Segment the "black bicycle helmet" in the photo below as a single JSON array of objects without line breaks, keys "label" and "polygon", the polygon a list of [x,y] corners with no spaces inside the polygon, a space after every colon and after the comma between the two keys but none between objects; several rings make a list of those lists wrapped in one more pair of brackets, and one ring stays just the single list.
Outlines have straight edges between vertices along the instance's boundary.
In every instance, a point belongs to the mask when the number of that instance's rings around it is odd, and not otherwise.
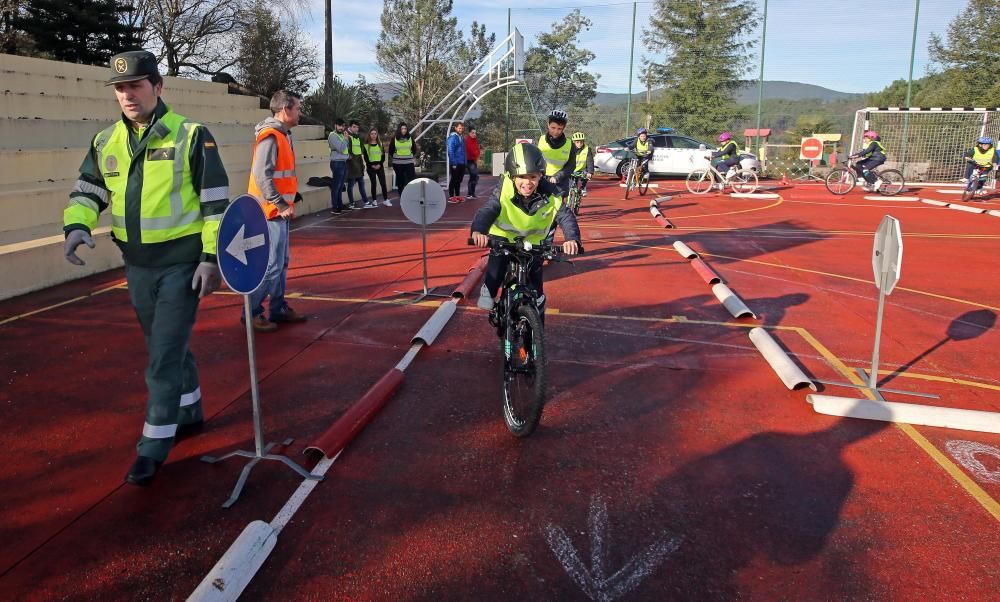
[{"label": "black bicycle helmet", "polygon": [[544,174],[546,169],[546,160],[540,149],[536,145],[523,143],[515,145],[507,155],[505,161],[505,171],[511,177],[527,175],[533,173]]},{"label": "black bicycle helmet", "polygon": [[565,111],[559,110],[553,110],[548,117],[548,122],[550,123],[554,122],[564,126],[568,123],[568,115]]}]

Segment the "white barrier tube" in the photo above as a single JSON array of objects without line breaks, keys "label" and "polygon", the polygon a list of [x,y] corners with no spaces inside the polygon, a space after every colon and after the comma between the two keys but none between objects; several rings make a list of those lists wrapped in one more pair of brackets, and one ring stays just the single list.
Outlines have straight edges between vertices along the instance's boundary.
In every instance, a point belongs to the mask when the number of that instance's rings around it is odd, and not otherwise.
[{"label": "white barrier tube", "polygon": [[732,193],[728,196],[735,198],[743,198],[766,199],[772,199],[779,198],[779,195],[775,193]]},{"label": "white barrier tube", "polygon": [[698,253],[694,251],[684,243],[680,241],[675,241],[673,244],[673,248],[682,256],[686,258],[691,259],[698,257]]},{"label": "white barrier tube", "polygon": [[772,337],[768,331],[761,327],[757,327],[750,330],[749,337],[758,350],[789,390],[795,390],[806,386],[814,391],[818,388],[805,374],[801,368],[792,360],[784,350]]},{"label": "white barrier tube", "polygon": [[411,340],[411,344],[421,341],[429,347],[456,311],[456,299],[452,298],[441,304],[432,316],[421,328]]},{"label": "white barrier tube", "polygon": [[743,301],[724,284],[719,283],[712,286],[712,292],[723,305],[730,313],[735,318],[751,317],[756,319],[757,316],[747,307]]},{"label": "white barrier tube", "polygon": [[921,198],[920,201],[924,203],[936,206],[947,207],[949,203],[943,201],[928,199]]},{"label": "white barrier tube", "polygon": [[988,213],[986,214],[997,217],[1000,217],[1000,210],[990,210],[986,212]]},{"label": "white barrier tube", "polygon": [[985,213],[986,210],[983,208],[972,206],[950,203],[946,206],[951,209],[973,213],[980,214]]},{"label": "white barrier tube", "polygon": [[809,394],[806,400],[812,403],[815,411],[823,414],[909,424],[958,429],[992,433],[1000,433],[1000,413],[903,403],[874,401],[865,399],[855,399],[825,395]]},{"label": "white barrier tube", "polygon": [[904,201],[909,202],[921,200],[917,197],[909,196],[891,196],[873,195],[869,195],[864,197],[865,200],[878,201]]}]

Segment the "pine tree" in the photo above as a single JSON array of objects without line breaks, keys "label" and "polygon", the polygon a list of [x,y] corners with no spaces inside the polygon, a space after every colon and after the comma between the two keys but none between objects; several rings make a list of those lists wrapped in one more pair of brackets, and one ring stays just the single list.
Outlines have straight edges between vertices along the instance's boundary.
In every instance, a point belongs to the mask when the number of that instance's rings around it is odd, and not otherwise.
[{"label": "pine tree", "polygon": [[996,45],[1000,39],[1000,11],[996,0],[970,0],[964,10],[949,24],[946,42],[933,33],[930,38],[929,47],[932,74],[939,70],[940,80],[924,91],[922,101],[939,106],[943,104],[958,106],[996,106],[1000,87],[1000,48]]},{"label": "pine tree", "polygon": [[529,50],[525,58],[525,80],[537,108],[547,114],[551,110],[570,107],[585,108],[596,95],[597,76],[583,69],[596,57],[593,52],[577,47],[578,35],[592,26],[592,22],[577,9],[568,14],[561,22],[552,23],[550,32],[537,34],[538,44]]},{"label": "pine tree", "polygon": [[717,132],[740,115],[734,101],[736,91],[752,62],[751,51],[757,42],[752,36],[759,22],[756,4],[749,0],[660,0],[644,33],[645,47],[652,52],[665,54],[663,60],[649,59],[648,74],[653,87],[665,87],[664,92],[653,108],[656,113],[669,115],[673,126],[690,135],[705,136]]},{"label": "pine tree", "polygon": [[238,52],[236,70],[240,82],[250,89],[263,96],[269,97],[278,90],[285,89],[301,94],[305,93],[319,66],[317,55],[294,22],[290,20],[284,21],[270,11],[264,1],[259,1],[249,10],[238,36]]},{"label": "pine tree", "polygon": [[125,24],[123,18],[131,9],[131,5],[112,0],[32,0],[27,6],[23,15],[16,19],[15,26],[32,39],[36,52],[52,59],[86,64],[105,65],[113,54],[138,47],[138,30]]}]

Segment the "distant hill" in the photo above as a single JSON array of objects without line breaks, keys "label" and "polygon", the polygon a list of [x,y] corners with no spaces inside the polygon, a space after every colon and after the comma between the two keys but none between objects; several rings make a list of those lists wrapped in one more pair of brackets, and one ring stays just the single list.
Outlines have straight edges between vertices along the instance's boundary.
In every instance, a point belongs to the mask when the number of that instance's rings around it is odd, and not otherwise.
[{"label": "distant hill", "polygon": [[[855,98],[859,98],[863,95],[836,91],[820,86],[796,82],[764,80],[763,95],[764,100],[776,99],[793,100],[816,99],[824,102]],[[738,104],[753,104],[757,102],[758,89],[757,82],[747,82],[738,90],[736,99]],[[594,100],[595,104],[605,106],[626,104],[627,94],[615,93],[598,93]],[[646,93],[642,92],[633,93],[633,102],[644,102]],[[660,90],[653,90],[654,98],[659,94]]]}]

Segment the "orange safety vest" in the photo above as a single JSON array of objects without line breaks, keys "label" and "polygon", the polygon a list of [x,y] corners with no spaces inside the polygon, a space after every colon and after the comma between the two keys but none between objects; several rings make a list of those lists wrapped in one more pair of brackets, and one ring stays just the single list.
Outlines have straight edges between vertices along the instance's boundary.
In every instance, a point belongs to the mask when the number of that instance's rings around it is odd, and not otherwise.
[{"label": "orange safety vest", "polygon": [[[297,189],[297,179],[295,169],[295,156],[289,138],[280,130],[273,128],[265,128],[258,133],[254,146],[254,153],[256,152],[257,144],[267,136],[274,136],[277,143],[277,155],[273,175],[273,181],[277,190],[281,194],[284,201],[290,206],[294,205]],[[266,201],[251,171],[248,187],[248,193],[255,196],[259,201],[268,220],[276,218],[280,212],[279,208],[273,203]]]}]

